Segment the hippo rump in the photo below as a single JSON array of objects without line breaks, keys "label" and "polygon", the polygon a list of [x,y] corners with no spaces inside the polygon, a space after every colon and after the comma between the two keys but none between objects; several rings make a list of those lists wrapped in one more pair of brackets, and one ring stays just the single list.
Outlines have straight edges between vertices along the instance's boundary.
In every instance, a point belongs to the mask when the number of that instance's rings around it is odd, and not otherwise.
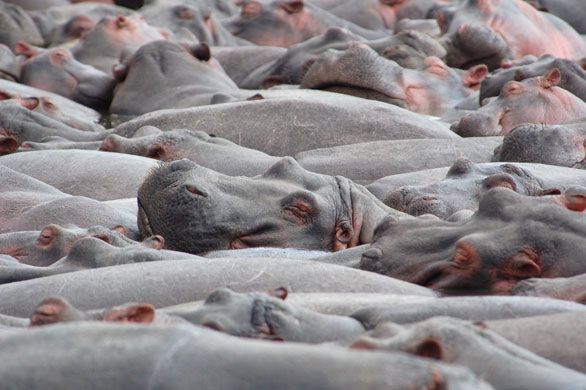
[{"label": "hippo rump", "polygon": [[252,178],[226,176],[195,164],[188,160],[178,160],[171,163],[163,163],[148,176],[138,190],[139,223],[142,234],[148,236],[156,234],[165,237],[166,248],[193,253],[199,253],[215,250],[267,246],[336,251],[370,242],[375,225],[390,212],[398,219],[406,215],[388,208],[379,201],[363,187],[339,176],[334,177],[317,174],[304,170],[293,158],[283,158],[266,171],[263,175]]}]

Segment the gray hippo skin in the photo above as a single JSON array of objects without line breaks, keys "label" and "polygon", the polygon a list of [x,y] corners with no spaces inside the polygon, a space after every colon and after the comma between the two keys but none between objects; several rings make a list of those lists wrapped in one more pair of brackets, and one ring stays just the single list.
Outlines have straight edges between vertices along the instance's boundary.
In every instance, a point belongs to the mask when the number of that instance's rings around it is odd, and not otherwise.
[{"label": "gray hippo skin", "polygon": [[495,150],[493,161],[530,162],[584,169],[586,132],[586,123],[584,120],[557,125],[531,124],[525,124],[515,127],[503,140],[503,144]]},{"label": "gray hippo skin", "polygon": [[147,114],[117,126],[115,132],[120,135],[130,137],[143,126],[154,126],[164,131],[182,128],[193,130],[199,130],[225,138],[242,146],[258,150],[273,156],[291,156],[299,152],[320,148],[380,140],[434,138],[452,139],[459,137],[448,129],[444,124],[430,120],[423,116],[388,104],[337,94],[318,91],[305,90],[303,91],[283,91],[273,98],[267,99],[174,110],[163,110]]},{"label": "gray hippo skin", "polygon": [[[24,317],[29,316],[42,298],[50,296],[61,295],[81,310],[95,309],[114,306],[133,301],[148,302],[159,308],[203,299],[217,288],[228,287],[238,292],[263,291],[283,286],[292,292],[366,292],[415,295],[432,297],[436,294],[428,289],[383,276],[346,267],[312,261],[262,258],[234,259],[197,259],[186,254],[187,260],[154,261],[85,270],[44,277],[39,279],[11,283],[0,286],[0,294],[3,298],[0,304],[0,313]],[[136,260],[142,260],[139,255]]]},{"label": "gray hippo skin", "polygon": [[243,177],[229,177],[195,164],[188,160],[178,160],[171,163],[164,163],[151,172],[139,189],[138,196],[139,213],[138,220],[143,236],[160,235],[165,238],[165,248],[197,254],[213,250],[266,246],[335,251],[370,242],[375,227],[389,212],[395,218],[409,217],[385,206],[363,187],[339,176],[328,176],[312,173],[304,169],[292,158],[283,158],[262,175],[253,178]]},{"label": "gray hippo skin", "polygon": [[[389,354],[373,352],[354,352],[338,347],[295,345],[240,339],[192,326],[130,325],[116,325],[90,323],[48,326],[32,330],[5,331],[0,333],[1,354],[10,353],[2,359],[7,362],[0,369],[0,375],[15,389],[62,389],[65,382],[73,388],[118,389],[143,389],[147,388],[192,389],[195,382],[199,389],[275,389],[398,389],[412,388],[487,389],[491,388],[466,369],[413,358],[402,354]],[[40,354],[38,350],[51,351],[51,360]]]},{"label": "gray hippo skin", "polygon": [[546,279],[534,278],[523,280],[516,285],[512,292],[517,295],[526,296],[535,296],[548,297],[573,301],[584,304],[586,304],[586,275],[578,275],[573,277],[563,278],[552,278]]},{"label": "gray hippo skin", "polygon": [[401,327],[394,324],[385,324],[371,332],[371,336],[363,336],[353,344],[355,348],[372,349],[383,349],[387,351],[400,351],[449,363],[464,365],[498,389],[582,389],[586,384],[586,376],[538,356],[516,345],[495,333],[463,321],[445,317],[439,317],[405,327]]},{"label": "gray hippo skin", "polygon": [[133,238],[137,236],[136,222],[134,215],[116,209],[86,197],[68,195],[52,187],[33,178],[0,165],[0,179],[3,185],[0,189],[0,213],[3,217],[0,223],[0,233],[22,231],[39,230],[52,223],[61,225],[70,224],[85,227],[100,225],[111,228],[121,225],[126,227]]},{"label": "gray hippo skin", "polygon": [[469,219],[455,222],[419,218],[411,220],[386,220],[377,227],[369,250],[363,252],[359,268],[380,273],[436,289],[448,294],[493,293],[510,293],[520,280],[532,278],[548,278],[576,276],[586,272],[583,256],[586,225],[582,214],[572,210],[583,211],[585,207],[583,194],[576,197],[561,195],[542,197],[526,197],[505,188],[496,188],[487,192],[481,200],[478,211]]}]

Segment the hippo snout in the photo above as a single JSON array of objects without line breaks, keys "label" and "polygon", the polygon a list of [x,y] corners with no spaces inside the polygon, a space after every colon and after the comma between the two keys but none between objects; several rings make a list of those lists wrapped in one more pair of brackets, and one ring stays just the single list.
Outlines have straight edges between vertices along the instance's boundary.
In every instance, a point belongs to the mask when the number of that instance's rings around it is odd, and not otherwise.
[{"label": "hippo snout", "polygon": [[463,117],[451,126],[451,130],[457,134],[464,137],[487,136],[497,136],[501,134],[501,129],[498,123],[499,119],[499,116],[492,115],[488,113],[477,112],[470,114]]}]

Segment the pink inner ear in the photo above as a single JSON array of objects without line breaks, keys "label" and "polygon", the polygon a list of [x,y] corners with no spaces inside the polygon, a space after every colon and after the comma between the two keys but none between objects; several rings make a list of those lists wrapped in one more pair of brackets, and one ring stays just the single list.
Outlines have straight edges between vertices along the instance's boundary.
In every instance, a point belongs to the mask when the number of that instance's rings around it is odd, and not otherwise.
[{"label": "pink inner ear", "polygon": [[288,0],[287,2],[283,3],[282,7],[286,12],[290,13],[294,13],[301,12],[303,9],[304,5],[304,1],[302,0]]},{"label": "pink inner ear", "polygon": [[442,352],[442,348],[439,342],[433,339],[430,339],[425,341],[418,345],[415,351],[415,355],[423,357],[438,360],[442,360],[443,353]]},{"label": "pink inner ear", "polygon": [[554,68],[547,73],[542,80],[542,84],[544,88],[550,88],[550,87],[558,85],[561,79],[561,73],[559,69],[558,68]]},{"label": "pink inner ear", "polygon": [[284,300],[287,298],[288,294],[288,290],[284,287],[279,287],[269,292],[269,295],[273,296],[282,300]]}]

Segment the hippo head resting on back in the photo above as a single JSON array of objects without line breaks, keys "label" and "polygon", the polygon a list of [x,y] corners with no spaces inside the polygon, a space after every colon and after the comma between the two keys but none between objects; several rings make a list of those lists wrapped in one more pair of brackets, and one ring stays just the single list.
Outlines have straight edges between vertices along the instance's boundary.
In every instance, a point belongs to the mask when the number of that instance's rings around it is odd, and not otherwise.
[{"label": "hippo head resting on back", "polygon": [[[179,160],[159,165],[145,180],[138,191],[139,225],[143,235],[161,234],[168,248],[193,253],[199,253],[214,250],[254,247],[290,247],[306,249],[338,250],[370,242],[375,225],[392,210],[379,201],[363,187],[345,178],[316,174],[303,169],[293,158],[284,158],[275,164],[262,175],[253,178],[243,177],[230,177],[200,166],[188,160]],[[405,215],[395,211],[395,217]]]}]

